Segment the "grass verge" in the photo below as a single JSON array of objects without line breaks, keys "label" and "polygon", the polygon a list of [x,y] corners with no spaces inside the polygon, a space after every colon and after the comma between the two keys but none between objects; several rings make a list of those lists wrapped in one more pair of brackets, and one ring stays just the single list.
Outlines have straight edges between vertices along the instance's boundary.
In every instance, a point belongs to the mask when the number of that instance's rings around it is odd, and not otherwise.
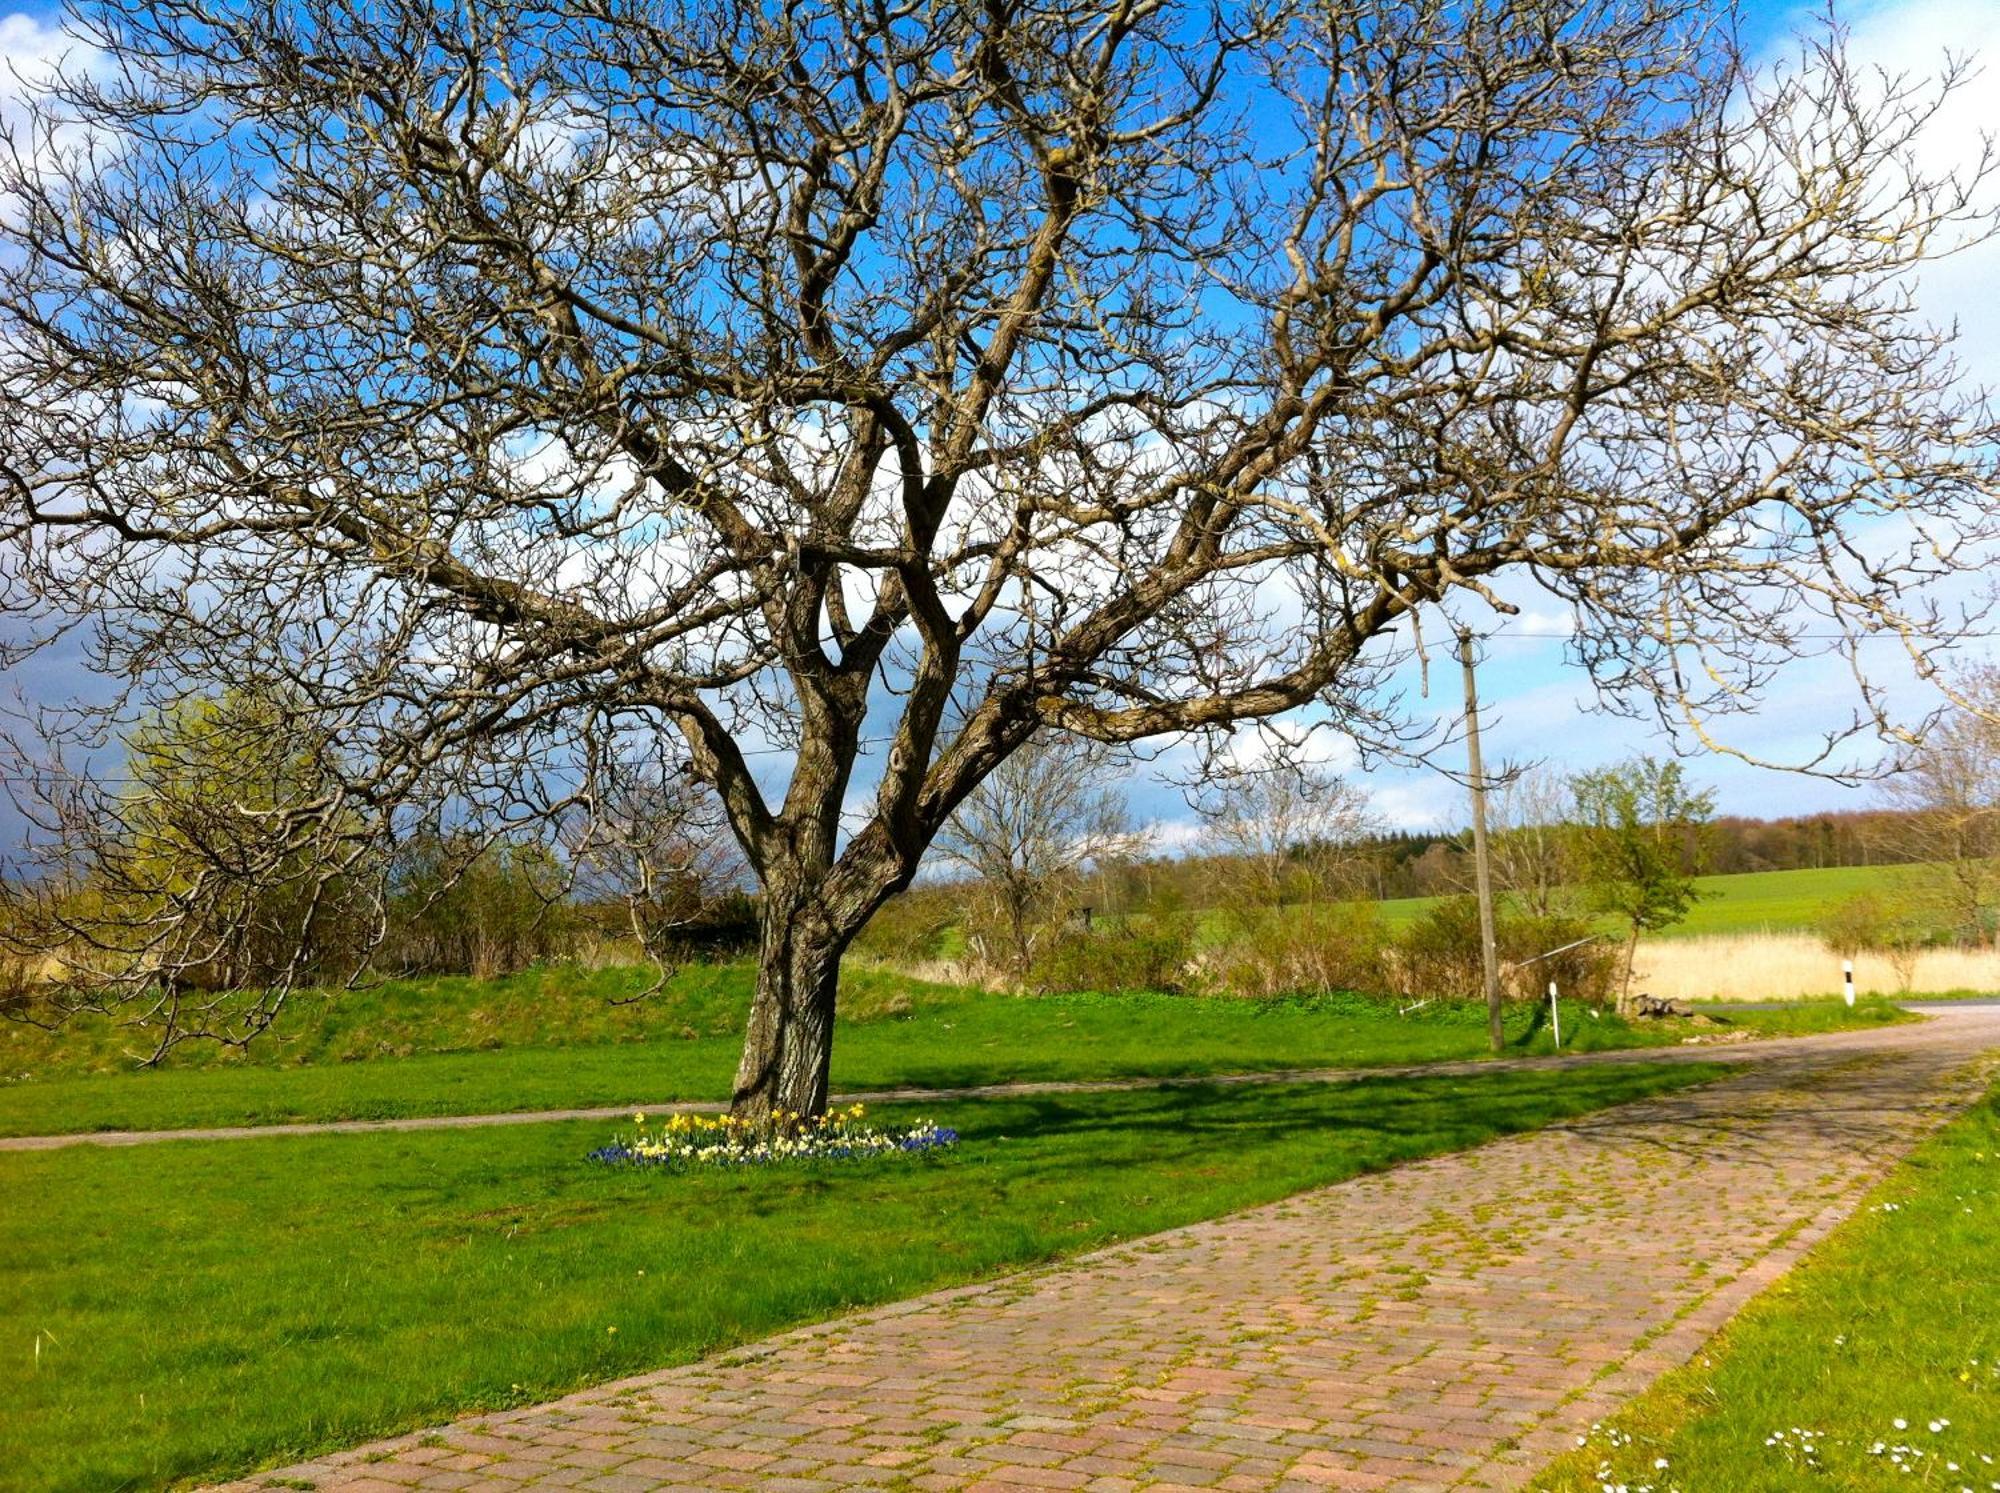
[{"label": "grass verge", "polygon": [[[245,1047],[193,1041],[174,1047],[161,1064],[169,1072],[254,1067],[290,1068],[506,1049],[660,1043],[740,1036],[755,973],[747,960],[682,966],[652,995],[657,976],[651,967],[548,965],[485,980],[456,975],[390,979],[348,990],[302,990],[290,996],[269,1030]],[[53,1031],[18,1021],[0,1021],[0,1083],[127,1073],[150,1051],[149,1034],[107,1017],[82,1016]],[[859,1021],[964,1001],[975,992],[854,963],[842,972],[842,1016]]]},{"label": "grass verge", "polygon": [[1597,1493],[1603,1488],[1770,1493],[1797,1489],[1860,1490],[1915,1488],[1988,1493],[2000,1488],[2000,1088],[1918,1149],[1844,1226],[1820,1245],[1798,1269],[1750,1305],[1692,1364],[1668,1376],[1535,1481],[1539,1493]]},{"label": "grass verge", "polygon": [[[376,1008],[372,1026],[333,1001],[317,1027],[304,1018],[250,1060],[0,1084],[0,1136],[503,1112],[720,1099],[730,1092],[749,984],[747,966],[707,970],[692,994],[670,989],[650,1020],[695,1036],[393,1056],[371,1033],[425,1024],[435,1040],[479,1028],[488,995],[510,1031],[526,1027],[507,1016],[535,988],[560,1007],[605,1008],[604,975],[579,976],[582,996],[549,976],[520,977],[492,991],[462,980],[365,999]],[[1393,1002],[1353,995],[1262,1001],[1193,997],[1085,994],[1030,998],[980,994],[867,971],[849,982],[857,996],[837,1038],[832,1081],[843,1091],[958,1087],[1004,1082],[1207,1076],[1321,1067],[1366,1067],[1478,1058],[1487,1054],[1483,1008],[1463,1001],[1436,1002],[1403,1015]],[[1849,1011],[1835,1000],[1735,1016],[1729,1029],[1674,1020],[1630,1024],[1567,1002],[1561,1015],[1565,1052],[1671,1044],[1728,1030],[1758,1035],[1797,1035],[1909,1019],[1879,1000]],[[1544,1004],[1510,1012],[1508,1056],[1552,1052]],[[377,1053],[366,1062],[337,1060],[355,1049]]]},{"label": "grass verge", "polygon": [[740,1175],[632,1175],[582,1163],[608,1127],[570,1122],[497,1130],[288,1139],[0,1156],[0,1317],[14,1326],[0,1355],[0,1487],[98,1493],[234,1474],[478,1409],[534,1402],[589,1383],[683,1361],[787,1327],[1270,1201],[1306,1188],[1687,1085],[1715,1074],[1713,1065],[1618,1067],[1247,1089],[1194,1089],[988,1101],[922,1110],[963,1132],[961,1150],[931,1162],[870,1162]]}]

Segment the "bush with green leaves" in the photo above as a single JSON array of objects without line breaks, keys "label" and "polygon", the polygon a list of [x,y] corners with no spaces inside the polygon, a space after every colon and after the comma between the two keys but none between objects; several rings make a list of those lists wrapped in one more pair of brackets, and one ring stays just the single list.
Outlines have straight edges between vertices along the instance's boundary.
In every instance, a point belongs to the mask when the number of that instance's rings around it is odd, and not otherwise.
[{"label": "bush with green leaves", "polygon": [[1815,923],[1816,932],[1830,950],[1848,960],[1863,954],[1879,954],[1888,961],[1897,979],[1900,993],[1907,995],[1913,986],[1916,960],[1925,947],[1940,940],[1937,932],[1928,925],[1915,907],[1906,900],[1873,892],[1859,892],[1825,906]]},{"label": "bush with green leaves", "polygon": [[1680,762],[1640,756],[1613,766],[1577,775],[1571,782],[1578,822],[1572,843],[1575,861],[1596,910],[1618,918],[1625,935],[1624,977],[1619,993],[1621,1011],[1630,998],[1633,967],[1640,936],[1680,923],[1702,894],[1696,880],[1705,868],[1708,850],[1708,826],[1713,814],[1713,792],[1692,788]]},{"label": "bush with green leaves", "polygon": [[[1544,994],[1551,979],[1566,998],[1600,1002],[1614,997],[1623,970],[1618,951],[1606,940],[1594,938],[1588,920],[1568,916],[1523,914],[1503,904],[1496,909],[1495,930],[1504,993],[1515,999],[1532,1000]],[[1466,895],[1437,902],[1400,933],[1390,955],[1394,983],[1401,994],[1416,998],[1477,998],[1483,987],[1481,930],[1476,899]]]},{"label": "bush with green leaves", "polygon": [[385,966],[412,973],[468,973],[481,978],[510,973],[571,954],[583,923],[568,897],[569,876],[556,854],[541,842],[502,839],[487,844],[448,835],[417,838],[401,848],[392,869],[389,936],[379,958]]},{"label": "bush with green leaves", "polygon": [[1551,981],[1563,997],[1596,1003],[1614,1000],[1624,973],[1624,961],[1615,943],[1594,934],[1589,919],[1556,913],[1536,915],[1503,908],[1496,929],[1501,954],[1503,987],[1509,995],[1530,1000],[1544,996]]},{"label": "bush with green leaves", "polygon": [[113,963],[170,942],[182,985],[206,991],[346,975],[364,959],[375,926],[371,853],[332,859],[324,852],[343,833],[338,821],[322,821],[323,840],[288,830],[286,815],[326,799],[336,767],[333,743],[303,728],[300,702],[281,692],[246,686],[212,696],[190,696],[135,730],[127,740],[127,777],[121,794],[102,803],[92,858],[59,913],[65,941]]},{"label": "bush with green leaves", "polygon": [[953,898],[941,887],[918,887],[893,895],[875,912],[851,946],[853,952],[865,958],[896,965],[921,965],[944,957],[947,937],[957,920],[959,909]]},{"label": "bush with green leaves", "polygon": [[1320,903],[1281,907],[1251,907],[1231,915],[1224,940],[1203,960],[1210,978],[1223,992],[1251,997],[1380,991],[1385,985],[1387,937],[1375,905],[1363,903]]},{"label": "bush with green leaves", "polygon": [[1044,993],[1086,991],[1108,993],[1132,991],[1177,992],[1187,987],[1193,949],[1192,922],[1187,918],[1151,917],[1127,919],[1089,929],[1072,923],[1045,939],[1029,971],[1029,986]]}]

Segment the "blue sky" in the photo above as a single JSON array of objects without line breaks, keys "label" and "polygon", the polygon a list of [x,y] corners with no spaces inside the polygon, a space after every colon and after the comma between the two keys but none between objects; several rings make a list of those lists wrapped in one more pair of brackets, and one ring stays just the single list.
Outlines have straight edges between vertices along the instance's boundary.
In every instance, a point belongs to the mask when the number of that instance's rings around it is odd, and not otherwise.
[{"label": "blue sky", "polygon": [[[1632,722],[1594,712],[1586,681],[1563,663],[1561,641],[1545,637],[1552,619],[1541,617],[1499,631],[1481,671],[1481,692],[1490,703],[1487,755],[1577,769],[1636,752],[1669,750],[1665,741]],[[1835,7],[1857,58],[1895,72],[1933,75],[1948,54],[1971,58],[1984,72],[1930,131],[1925,164],[1971,163],[1978,155],[1980,133],[2000,129],[2000,109],[1992,103],[2000,76],[2000,0],[1870,0]],[[1781,679],[1752,720],[1737,722],[1727,734],[1728,744],[1751,755],[1790,761],[1811,755],[1820,730],[1837,728],[1850,712],[1854,692],[1838,666],[1807,663]],[[1958,322],[1968,377],[1994,388],[2000,384],[2000,253],[1990,244],[1948,261],[1926,275],[1920,295],[1924,315],[1939,324]],[[1714,787],[1722,811],[1765,816],[1867,806],[1875,791],[1703,754],[1689,764],[1696,777]],[[1463,792],[1433,773],[1387,771],[1367,779],[1384,817],[1398,823],[1461,822]],[[1777,52],[1819,9],[1750,0],[1745,6],[1746,37],[1758,48]],[[1920,712],[1936,698],[1914,678],[1894,643],[1879,644],[1880,675],[1909,711]],[[1433,680],[1433,703],[1446,713],[1458,710],[1457,679]]]},{"label": "blue sky", "polygon": [[[1664,752],[1668,745],[1643,725],[1595,711],[1586,679],[1564,663],[1560,618],[1545,607],[1497,630],[1481,672],[1490,759],[1577,769],[1641,751]],[[1974,160],[1981,131],[2000,126],[2000,110],[1991,103],[2000,80],[2000,0],[1860,0],[1837,7],[1857,57],[1894,71],[1933,74],[1951,52],[1991,68],[1932,130],[1927,166]],[[1987,245],[1926,274],[1921,290],[1923,312],[1932,321],[1961,323],[1963,358],[1973,379],[2000,386],[2000,251]],[[1809,756],[1820,732],[1845,720],[1851,695],[1836,670],[1807,664],[1780,680],[1753,719],[1736,723],[1729,743],[1752,755],[1795,760]],[[1690,764],[1696,777],[1714,788],[1724,812],[1771,815],[1867,806],[1873,791],[1707,755]],[[1462,791],[1445,776],[1418,768],[1383,768],[1361,778],[1385,824],[1410,827],[1457,825],[1464,816]],[[61,700],[78,688],[81,677],[74,649],[39,657],[0,681],[0,692],[43,702]],[[28,67],[60,42],[54,12],[29,9],[0,17],[0,57]],[[1178,792],[1157,774],[1139,774],[1131,782],[1135,818],[1167,826],[1169,839],[1192,818]],[[1747,0],[1745,17],[1752,46],[1769,53],[1815,11],[1765,0]],[[1448,658],[1437,658],[1425,700],[1413,675],[1400,682],[1418,718],[1455,719],[1459,708],[1458,674]],[[1909,709],[1920,709],[1925,698],[1904,665],[1900,691]],[[1897,681],[1896,656],[1883,653],[1883,677]],[[1336,741],[1327,750],[1330,761],[1345,767],[1348,757]]]},{"label": "blue sky", "polygon": [[[1641,723],[1599,711],[1586,678],[1563,660],[1562,619],[1518,596],[1529,614],[1499,626],[1480,669],[1487,762],[1545,763],[1561,771],[1590,767],[1638,752],[1669,753],[1668,740]],[[2000,0],[1860,0],[1834,7],[1855,58],[1893,73],[1934,76],[1949,55],[1970,60],[1981,73],[1928,130],[1923,164],[1933,170],[1976,161],[1982,133],[2000,131]],[[1840,660],[1806,660],[1781,677],[1753,717],[1735,721],[1721,735],[1725,745],[1750,757],[1796,764],[1813,758],[1822,737],[1851,718],[1855,691]],[[1987,244],[1926,271],[1919,298],[1927,320],[1961,327],[1960,355],[1970,381],[2000,387],[2000,246]],[[1879,791],[1703,752],[1688,763],[1694,778],[1714,788],[1721,812],[1767,817],[1870,806]],[[1442,774],[1417,768],[1378,768],[1361,777],[1383,821],[1397,827],[1458,826],[1466,816],[1464,790]],[[1822,7],[1745,0],[1745,41],[1765,56],[1784,56],[1798,30],[1824,15]],[[1884,640],[1866,654],[1893,700],[1913,718],[1937,702],[1934,690],[1918,682],[1898,644]],[[1434,662],[1428,700],[1418,697],[1415,678],[1401,681],[1417,716],[1456,720],[1462,714],[1459,674],[1448,658]],[[1134,808],[1142,819],[1184,826],[1190,817],[1177,792],[1162,783],[1137,787]],[[1859,766],[1879,758],[1880,750],[1856,741],[1845,759]],[[1971,643],[1967,656],[1992,655],[2000,642]],[[1462,755],[1455,749],[1441,759],[1462,767]]]}]

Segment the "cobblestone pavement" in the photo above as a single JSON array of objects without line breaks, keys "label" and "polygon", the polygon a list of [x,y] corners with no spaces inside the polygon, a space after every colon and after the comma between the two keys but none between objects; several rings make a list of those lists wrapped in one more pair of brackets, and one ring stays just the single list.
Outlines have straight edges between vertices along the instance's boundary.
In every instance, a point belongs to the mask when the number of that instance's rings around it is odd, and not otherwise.
[{"label": "cobblestone pavement", "polygon": [[733,1489],[794,1493],[861,1487],[907,1490],[1432,1489],[1516,1487],[1578,1432],[1678,1362],[1853,1209],[1868,1185],[1926,1131],[1971,1100],[2000,1037],[2000,1008],[1967,1008],[1923,1024],[1794,1043],[1716,1084],[1340,1184],[986,1285],[950,1290],[775,1338],[746,1351],[340,1454],[230,1485],[246,1493],[282,1476],[343,1493],[581,1488],[606,1493]]}]

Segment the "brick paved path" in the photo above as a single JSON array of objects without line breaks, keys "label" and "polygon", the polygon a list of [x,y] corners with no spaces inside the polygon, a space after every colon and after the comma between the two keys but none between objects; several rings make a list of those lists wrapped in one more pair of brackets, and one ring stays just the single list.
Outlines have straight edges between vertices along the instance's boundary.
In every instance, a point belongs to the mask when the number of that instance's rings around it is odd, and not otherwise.
[{"label": "brick paved path", "polygon": [[[1577,1432],[1679,1361],[1853,1208],[1865,1187],[1926,1130],[1974,1097],[1986,1052],[2000,1046],[2000,1010],[1972,1008],[1924,1024],[1798,1043],[1718,1084],[1359,1179],[984,1286],[956,1289],[776,1338],[747,1351],[285,1469],[282,1475],[343,1493],[574,1488],[610,1493],[729,1489],[806,1493],[860,1486],[907,1490],[1147,1489],[1504,1488],[1517,1486]],[[267,1488],[261,1475],[231,1489]]]}]

